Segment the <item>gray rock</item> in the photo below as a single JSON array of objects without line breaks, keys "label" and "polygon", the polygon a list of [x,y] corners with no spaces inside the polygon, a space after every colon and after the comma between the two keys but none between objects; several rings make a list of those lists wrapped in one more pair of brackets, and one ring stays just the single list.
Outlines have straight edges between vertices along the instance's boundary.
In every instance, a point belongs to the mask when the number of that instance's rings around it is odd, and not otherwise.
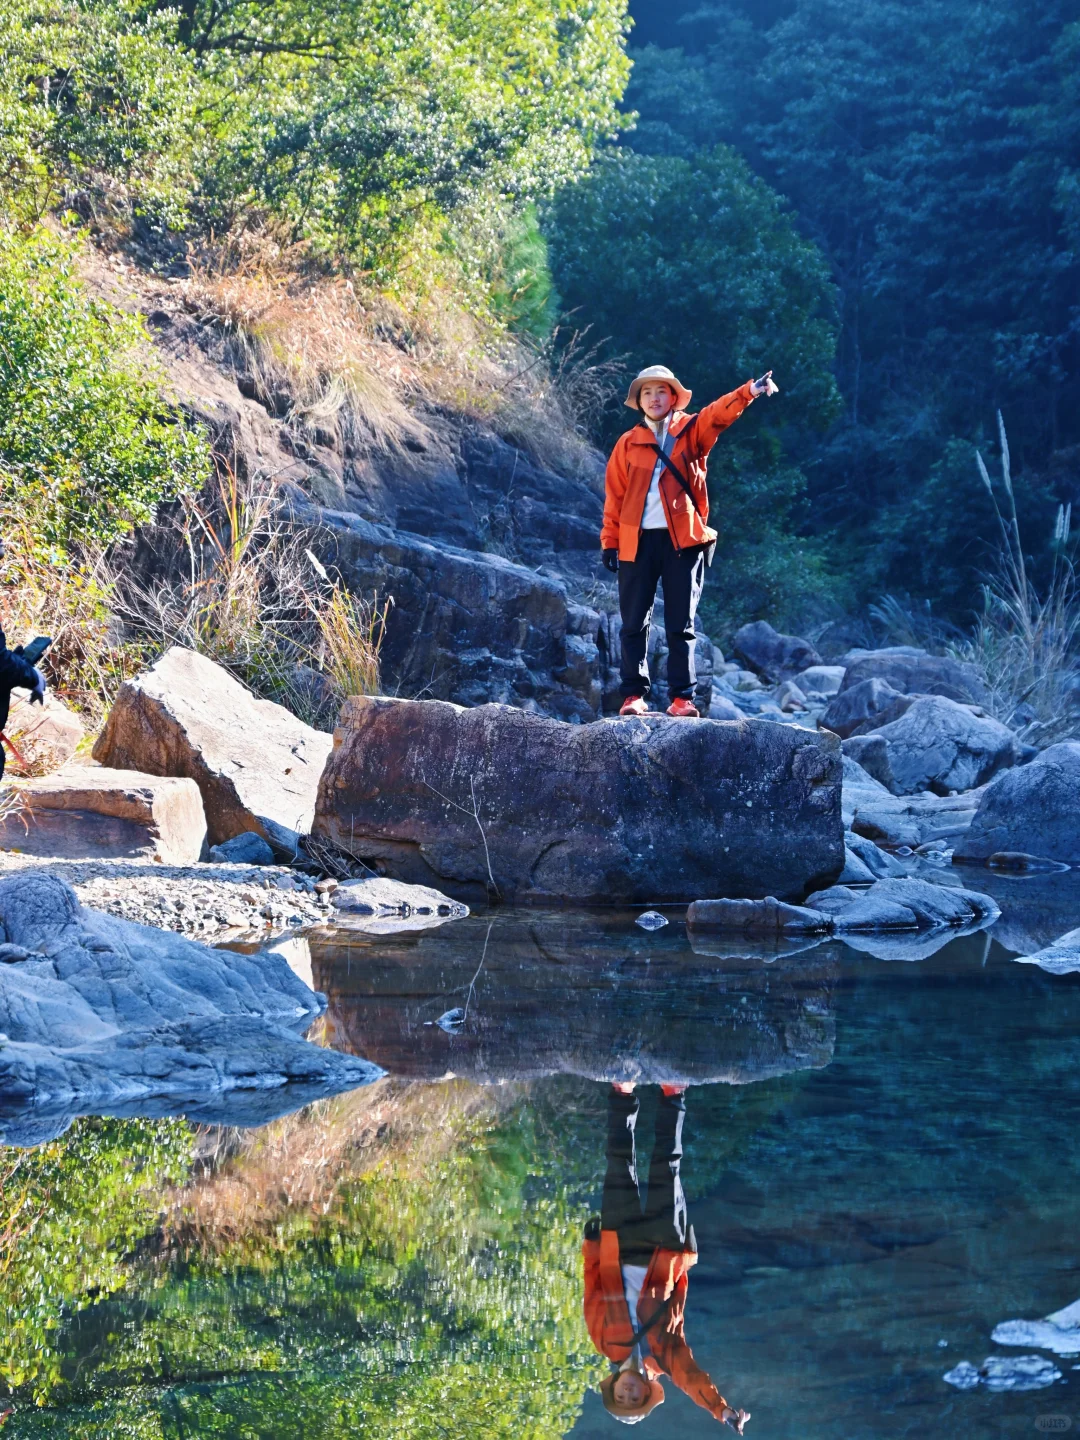
[{"label": "gray rock", "polygon": [[1015,757],[1014,737],[1006,727],[989,717],[975,715],[969,707],[940,696],[918,696],[903,715],[869,734],[844,740],[844,751],[896,795],[909,795],[928,790],[938,794],[969,790],[981,785],[1002,769],[1012,765]]},{"label": "gray rock", "polygon": [[1080,741],[1063,741],[1048,748],[1026,766],[1002,773],[987,787],[969,829],[955,847],[955,860],[984,861],[996,852],[1023,851],[1068,864],[1080,863]]},{"label": "gray rock", "polygon": [[714,689],[711,699],[708,714],[710,719],[721,721],[736,721],[743,718],[742,712],[730,698]]},{"label": "gray rock", "polygon": [[760,900],[730,899],[695,900],[688,908],[686,922],[689,929],[701,931],[736,931],[748,934],[790,933],[795,934],[824,934],[832,928],[830,919],[819,911],[806,907],[785,903],[770,896]]},{"label": "gray rock", "polygon": [[806,906],[832,917],[836,931],[908,929],[966,926],[993,922],[1001,913],[992,898],[976,892],[939,886],[924,880],[908,877],[878,880],[869,890],[861,891],[838,885],[807,896]]},{"label": "gray rock", "polygon": [[848,844],[845,848],[845,862],[844,867],[837,884],[848,885],[871,884],[875,878],[874,872]]},{"label": "gray rock", "polygon": [[988,699],[984,681],[974,666],[948,657],[935,656],[905,646],[868,652],[856,652],[850,658],[841,688],[841,694],[868,680],[875,679],[885,681],[896,691],[906,694],[938,695],[960,702],[983,704]]},{"label": "gray rock", "polygon": [[807,668],[822,664],[821,657],[809,642],[801,638],[781,634],[765,621],[757,621],[742,626],[733,637],[733,650],[736,657],[749,668],[773,683],[793,678]]},{"label": "gray rock", "polygon": [[839,690],[846,672],[845,666],[821,665],[810,666],[793,677],[794,681],[804,693],[818,695],[825,698],[833,697]]},{"label": "gray rock", "polygon": [[[1080,973],[1080,929],[1075,929],[1062,936],[1047,947],[1032,954],[1014,957],[1019,963],[1034,964],[1051,974]],[[1080,1343],[1073,1348],[1080,1354]]]},{"label": "gray rock", "polygon": [[10,1143],[35,1143],[61,1130],[77,1112],[173,1114],[207,1105],[210,1096],[296,1085],[295,1103],[370,1082],[382,1073],[374,1066],[304,1042],[299,1036],[325,1004],[274,954],[245,955],[209,949],[171,933],[129,923],[82,907],[71,888],[54,876],[26,871],[0,880],[0,939],[29,953],[29,959],[0,966],[0,1028],[10,1037],[0,1053],[0,1134]]},{"label": "gray rock", "polygon": [[200,860],[207,830],[201,795],[192,780],[131,771],[76,765],[52,775],[19,784],[24,803],[22,811],[0,822],[0,846],[40,857],[72,859],[117,859],[147,856],[165,864],[188,865]]},{"label": "gray rock", "polygon": [[1056,1355],[1073,1356],[1080,1354],[1080,1300],[1040,1320],[1013,1320],[1000,1323],[992,1332],[991,1338],[997,1345],[1024,1346],[1050,1351]]},{"label": "gray rock", "polygon": [[906,875],[907,871],[903,863],[863,836],[850,832],[845,838],[846,848],[849,854],[854,855],[875,879],[899,877]]},{"label": "gray rock", "polygon": [[1054,1384],[1062,1378],[1061,1373],[1051,1362],[1037,1355],[1015,1357],[990,1356],[977,1368],[969,1362],[963,1361],[943,1376],[945,1382],[961,1390],[975,1389],[981,1385],[991,1392],[1029,1392],[1044,1389]]},{"label": "gray rock", "polygon": [[940,797],[928,793],[907,797],[893,796],[884,790],[874,793],[847,787],[844,793],[844,821],[852,832],[878,844],[897,848],[905,846],[915,850],[928,842],[938,840],[953,844],[964,834],[974,818],[983,790],[970,791],[960,795]]},{"label": "gray rock", "polygon": [[776,696],[777,702],[782,711],[791,712],[807,709],[807,697],[800,687],[793,681],[782,682]]},{"label": "gray rock", "polygon": [[843,868],[839,747],[834,738],[763,722],[680,721],[661,716],[571,726],[499,705],[466,710],[443,703],[354,697],[344,708],[319,793],[314,832],[409,882],[432,884],[459,898],[483,897],[494,888],[506,901],[575,900],[585,903],[678,903],[723,893],[753,897],[799,893],[818,876],[832,878]]},{"label": "gray rock", "polygon": [[210,844],[217,845],[249,830],[268,838],[266,821],[300,834],[310,830],[319,778],[332,744],[331,737],[311,728],[280,706],[256,698],[220,666],[188,650],[174,646],[146,673],[123,684],[93,754],[104,765],[134,768],[150,774],[189,777],[202,793]]},{"label": "gray rock", "polygon": [[575,634],[572,627],[581,616],[573,613],[564,583],[497,554],[469,552],[437,540],[375,524],[352,513],[297,507],[297,520],[315,527],[317,553],[338,571],[355,594],[393,596],[381,656],[384,685],[407,694],[425,693],[469,706],[493,700],[545,710],[567,720],[590,721],[600,713],[602,692],[598,634]]},{"label": "gray rock", "polygon": [[253,831],[246,831],[219,845],[212,847],[210,851],[211,860],[221,863],[235,863],[259,866],[266,866],[274,864],[275,858],[272,848],[262,836]]},{"label": "gray rock", "polygon": [[331,903],[335,913],[335,924],[373,934],[390,934],[434,928],[450,920],[463,918],[470,913],[467,906],[428,886],[408,884],[382,875],[341,883],[332,892]]},{"label": "gray rock", "polygon": [[903,694],[882,678],[870,678],[837,693],[820,718],[820,726],[837,734],[843,739],[873,729],[879,717],[884,715],[896,701],[905,699]]}]

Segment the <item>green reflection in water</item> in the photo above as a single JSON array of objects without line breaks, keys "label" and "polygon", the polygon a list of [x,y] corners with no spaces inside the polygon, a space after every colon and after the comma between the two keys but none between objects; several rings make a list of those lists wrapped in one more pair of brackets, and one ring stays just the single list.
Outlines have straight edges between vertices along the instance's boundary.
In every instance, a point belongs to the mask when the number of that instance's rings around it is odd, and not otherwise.
[{"label": "green reflection in water", "polygon": [[[575,1197],[591,1180],[567,1152],[575,1148],[573,1121],[556,1138],[542,1111],[463,1086],[417,1087],[417,1112],[432,1110],[431,1121],[363,1174],[333,1128],[349,1125],[349,1107],[370,1103],[350,1096],[277,1127],[278,1153],[269,1157],[275,1129],[222,1168],[211,1207],[198,1184],[187,1193],[197,1214],[172,1220],[171,1244],[148,1242],[125,1262],[121,1256],[158,1223],[161,1192],[190,1161],[194,1140],[186,1126],[84,1121],[63,1141],[21,1158],[24,1171],[69,1195],[62,1214],[51,1214],[38,1248],[39,1272],[70,1250],[85,1253],[60,1290],[41,1285],[49,1300],[50,1359],[33,1378],[25,1367],[10,1374],[45,1407],[16,1409],[7,1436],[266,1437],[312,1440],[348,1435],[546,1437],[571,1429],[597,1362],[582,1323],[578,1252],[585,1209]],[[231,1192],[225,1182],[274,1160],[283,1165],[278,1191],[290,1185],[289,1149],[316,1149],[304,1125],[320,1142],[328,1136],[337,1146],[325,1187],[312,1183],[295,1204],[269,1188]],[[26,1278],[5,1297],[33,1317]],[[301,1157],[309,1179],[319,1163],[309,1152]],[[70,1310],[67,1325],[57,1334],[60,1301]],[[117,1204],[134,1173],[145,1181]],[[118,1292],[89,1305],[94,1288]]]}]

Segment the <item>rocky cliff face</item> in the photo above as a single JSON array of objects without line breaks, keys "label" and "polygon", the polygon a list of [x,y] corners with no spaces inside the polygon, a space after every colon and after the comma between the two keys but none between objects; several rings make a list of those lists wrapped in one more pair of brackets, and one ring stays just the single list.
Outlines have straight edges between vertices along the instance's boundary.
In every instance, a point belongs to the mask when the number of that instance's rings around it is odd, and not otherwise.
[{"label": "rocky cliff face", "polygon": [[[614,585],[598,565],[603,491],[602,457],[583,478],[554,474],[472,417],[417,401],[411,433],[390,448],[347,441],[333,422],[315,426],[292,419],[288,394],[270,393],[233,365],[219,334],[187,313],[180,294],[162,283],[151,297],[141,289],[136,303],[146,312],[159,351],[180,400],[208,429],[216,455],[242,478],[272,477],[282,484],[283,501],[311,533],[313,551],[358,593],[394,598],[383,649],[385,689],[409,698],[419,694],[469,705],[494,700],[572,721],[592,720],[618,696],[610,664],[610,613],[617,608]],[[169,567],[165,530],[151,527],[140,536],[133,565],[147,575]],[[705,644],[705,673],[711,674],[711,647]]]}]

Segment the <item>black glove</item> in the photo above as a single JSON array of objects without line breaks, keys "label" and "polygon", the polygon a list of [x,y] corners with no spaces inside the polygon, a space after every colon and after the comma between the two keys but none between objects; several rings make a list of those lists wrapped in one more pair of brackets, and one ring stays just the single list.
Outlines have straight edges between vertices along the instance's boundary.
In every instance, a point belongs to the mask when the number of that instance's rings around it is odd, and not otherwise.
[{"label": "black glove", "polygon": [[619,567],[618,551],[617,548],[607,548],[602,551],[602,562],[605,568],[611,572],[616,573]]}]

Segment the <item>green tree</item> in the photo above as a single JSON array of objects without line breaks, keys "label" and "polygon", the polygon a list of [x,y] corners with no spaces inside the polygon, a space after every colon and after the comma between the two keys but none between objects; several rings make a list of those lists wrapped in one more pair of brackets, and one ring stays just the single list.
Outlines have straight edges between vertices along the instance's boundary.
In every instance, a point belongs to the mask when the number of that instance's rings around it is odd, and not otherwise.
[{"label": "green tree", "polygon": [[[704,404],[772,366],[784,393],[777,401],[758,406],[721,439],[710,460],[710,496],[721,539],[709,592],[714,623],[725,625],[758,615],[775,615],[822,579],[814,551],[791,538],[791,527],[800,520],[805,479],[791,457],[835,418],[839,403],[832,372],[834,346],[833,295],[825,264],[813,244],[800,236],[786,207],[731,149],[720,146],[689,159],[644,157],[622,150],[604,156],[587,179],[561,193],[547,215],[551,265],[563,305],[611,353],[625,356],[629,374],[650,363],[668,363],[695,390],[695,405]],[[608,441],[630,421],[618,404],[604,419]]]},{"label": "green tree", "polygon": [[[800,227],[824,252],[841,297],[837,374],[845,405],[841,421],[807,453],[815,527],[845,532],[852,557],[862,556],[864,585],[913,588],[915,576],[960,616],[975,598],[974,548],[962,527],[942,533],[941,549],[960,573],[928,575],[920,565],[919,537],[936,491],[931,477],[954,441],[972,441],[1003,409],[1019,470],[1060,471],[1052,456],[1080,443],[1080,341],[1076,305],[1080,276],[1076,239],[1078,148],[1076,75],[1080,33],[1072,0],[1053,0],[1035,13],[1015,0],[976,6],[957,0],[786,0],[773,4],[736,0],[703,8],[677,2],[648,33],[663,43],[638,54],[628,99],[642,114],[630,143],[643,152],[684,156],[719,138],[732,142],[766,180],[792,202]],[[943,511],[930,522],[939,529],[951,521]],[[1075,483],[1056,498],[1075,499]]]},{"label": "green tree", "polygon": [[191,1151],[190,1128],[178,1121],[153,1122],[81,1119],[64,1138],[27,1152],[0,1145],[0,1312],[4,1341],[0,1354],[0,1388],[43,1398],[60,1379],[60,1332],[66,1318],[127,1283],[127,1255],[158,1221],[162,1188],[184,1179]]}]

